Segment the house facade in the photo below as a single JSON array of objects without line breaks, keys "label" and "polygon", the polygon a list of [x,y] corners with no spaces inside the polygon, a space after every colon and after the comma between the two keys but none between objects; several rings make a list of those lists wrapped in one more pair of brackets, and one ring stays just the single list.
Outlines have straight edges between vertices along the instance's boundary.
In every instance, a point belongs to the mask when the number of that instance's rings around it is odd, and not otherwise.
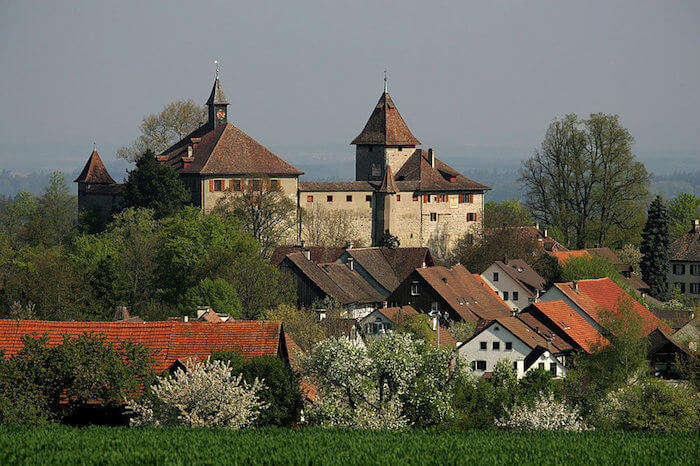
[{"label": "house facade", "polygon": [[522,260],[509,260],[505,257],[503,261],[496,261],[481,274],[481,278],[505,301],[512,310],[517,311],[521,310],[538,299],[540,295],[544,290],[546,281],[538,274],[526,263]]},{"label": "house facade", "polygon": [[510,361],[514,368],[518,379],[522,378],[528,371],[539,368],[549,372],[555,377],[564,377],[566,373],[566,368],[560,359],[561,351],[544,336],[536,332],[516,317],[506,317],[491,320],[478,329],[474,336],[459,346],[457,350],[459,356],[471,366],[476,375],[482,376],[488,373],[492,373],[497,363],[504,359]]},{"label": "house facade", "polygon": [[679,238],[670,245],[668,280],[670,285],[676,287],[683,295],[696,301],[700,301],[700,219],[694,219],[691,230]]}]

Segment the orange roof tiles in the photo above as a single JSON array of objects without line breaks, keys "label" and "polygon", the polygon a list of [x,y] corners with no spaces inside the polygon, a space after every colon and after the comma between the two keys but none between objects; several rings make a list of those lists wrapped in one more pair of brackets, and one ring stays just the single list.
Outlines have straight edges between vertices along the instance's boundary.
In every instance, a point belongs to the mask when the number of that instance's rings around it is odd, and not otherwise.
[{"label": "orange roof tiles", "polygon": [[608,340],[604,337],[579,314],[575,311],[562,300],[556,300],[554,301],[541,301],[532,304],[536,308],[551,320],[554,324],[571,338],[577,344],[589,354],[600,347],[609,344]]},{"label": "orange roof tiles", "polygon": [[565,263],[574,258],[583,257],[590,257],[590,253],[586,250],[575,250],[571,251],[563,251],[549,252],[550,255],[554,257],[558,260],[559,264],[563,266]]},{"label": "orange roof tiles", "polygon": [[604,318],[601,311],[617,311],[620,305],[624,305],[625,300],[629,302],[632,311],[640,317],[643,325],[642,329],[645,335],[657,328],[669,333],[673,333],[669,326],[662,321],[638,302],[608,277],[603,278],[580,280],[576,282],[577,292],[571,282],[553,284],[557,288],[576,304],[594,320],[601,325]]},{"label": "orange roof tiles", "polygon": [[74,181],[79,183],[98,184],[115,184],[115,182],[108,172],[97,151],[93,150],[81,173]]},{"label": "orange roof tiles", "polygon": [[279,354],[281,337],[281,323],[268,321],[245,321],[241,320],[217,323],[201,322],[158,321],[138,323],[128,322],[91,322],[12,320],[0,320],[0,351],[4,351],[6,356],[13,356],[23,346],[20,340],[22,336],[29,334],[47,335],[49,347],[57,345],[62,341],[63,334],[75,336],[88,332],[104,335],[108,341],[115,343],[121,340],[128,340],[139,343],[156,351],[156,371],[160,372],[169,368],[177,361],[183,361],[189,358],[204,360],[215,350],[239,350],[247,357]]}]

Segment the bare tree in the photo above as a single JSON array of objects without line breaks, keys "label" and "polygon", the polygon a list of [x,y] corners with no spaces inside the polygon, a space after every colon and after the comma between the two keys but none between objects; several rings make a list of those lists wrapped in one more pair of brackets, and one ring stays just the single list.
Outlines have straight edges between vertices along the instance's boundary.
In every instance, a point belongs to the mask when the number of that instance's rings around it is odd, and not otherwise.
[{"label": "bare tree", "polygon": [[616,244],[620,246],[637,235],[643,221],[643,206],[646,199],[649,177],[643,164],[635,160],[631,150],[633,139],[628,130],[621,126],[618,115],[593,114],[585,120],[571,114],[554,120],[547,130],[541,149],[523,163],[520,180],[527,191],[527,205],[537,219],[560,230],[568,243],[580,248],[593,244]]},{"label": "bare tree", "polygon": [[144,117],[140,126],[141,135],[128,146],[118,149],[117,156],[133,162],[139,158],[149,149],[155,153],[159,154],[178,141],[186,136],[203,123],[206,110],[190,99],[173,102],[165,106],[160,113],[151,114]]},{"label": "bare tree", "polygon": [[296,223],[296,205],[280,188],[273,185],[266,179],[246,183],[241,187],[242,191],[228,191],[216,204],[213,213],[227,215],[232,215],[241,221],[243,231],[249,234],[259,242],[263,256],[269,257],[275,247],[292,237]]},{"label": "bare tree", "polygon": [[302,235],[309,245],[322,246],[344,246],[352,242],[356,246],[360,246],[359,236],[353,216],[350,212],[341,210],[332,210],[318,206],[302,211]]}]

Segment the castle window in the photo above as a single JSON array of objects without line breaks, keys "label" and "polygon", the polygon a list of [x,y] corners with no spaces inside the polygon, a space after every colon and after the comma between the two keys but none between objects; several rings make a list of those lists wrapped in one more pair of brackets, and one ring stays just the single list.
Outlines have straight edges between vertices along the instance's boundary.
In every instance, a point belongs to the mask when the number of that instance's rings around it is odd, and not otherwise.
[{"label": "castle window", "polygon": [[467,221],[476,221],[476,213],[467,213]]},{"label": "castle window", "polygon": [[418,202],[419,198],[419,196],[415,194],[414,194],[412,198],[414,202]]},{"label": "castle window", "polygon": [[235,179],[230,181],[230,190],[237,191],[242,191],[242,181],[239,179]]},{"label": "castle window", "polygon": [[223,180],[214,180],[214,191],[223,191]]},{"label": "castle window", "polygon": [[396,197],[396,201],[399,202],[400,202],[401,198],[400,194],[397,194]]},{"label": "castle window", "polygon": [[331,195],[327,195],[327,202],[333,202],[333,196]]},{"label": "castle window", "polygon": [[346,198],[346,202],[352,202],[352,195],[347,195]]},{"label": "castle window", "polygon": [[366,202],[371,202],[372,196],[370,195],[366,195]]},{"label": "castle window", "polygon": [[252,180],[249,181],[251,190],[258,191],[260,191],[262,188],[262,180],[256,179]]},{"label": "castle window", "polygon": [[313,197],[312,195],[308,195],[307,198],[307,202],[313,202]]},{"label": "castle window", "polygon": [[426,203],[430,203],[430,195],[427,195],[427,194],[423,196],[423,202]]},{"label": "castle window", "polygon": [[433,212],[434,213],[430,213],[430,221],[437,221],[437,213]]},{"label": "castle window", "polygon": [[280,191],[281,189],[281,184],[280,180],[274,179],[272,180],[270,180],[270,190],[273,191]]},{"label": "castle window", "polygon": [[400,153],[402,151],[402,147],[399,147],[398,150]]}]

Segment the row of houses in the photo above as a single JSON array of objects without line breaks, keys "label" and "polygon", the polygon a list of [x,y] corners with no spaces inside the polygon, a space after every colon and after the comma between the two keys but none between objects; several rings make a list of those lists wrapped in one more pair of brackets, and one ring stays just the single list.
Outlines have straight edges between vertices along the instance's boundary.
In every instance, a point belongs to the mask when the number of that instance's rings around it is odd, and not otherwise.
[{"label": "row of houses", "polygon": [[[488,377],[499,360],[510,359],[519,377],[536,368],[545,369],[557,377],[564,377],[577,352],[592,353],[607,345],[613,318],[639,327],[654,349],[649,355],[659,376],[674,376],[673,362],[677,353],[687,354],[688,350],[671,337],[676,330],[640,303],[610,278],[592,279],[548,285],[525,261],[518,259],[496,261],[480,275],[470,273],[462,264],[449,267],[436,264],[427,248],[321,248],[287,247],[278,249],[273,256],[273,263],[293,278],[297,285],[300,307],[313,308],[314,304],[326,298],[337,300],[350,310],[343,317],[353,329],[353,340],[362,345],[362,339],[378,337],[391,332],[397,325],[397,316],[425,314],[431,317],[436,337],[442,328],[442,345],[454,341],[454,350],[470,364],[476,373]],[[578,255],[599,255],[631,273],[625,279],[631,284],[632,271],[606,247],[582,251],[550,251],[561,262]],[[465,341],[455,341],[446,329],[459,320],[476,324],[475,334]],[[323,320],[324,308],[314,309]]]}]

